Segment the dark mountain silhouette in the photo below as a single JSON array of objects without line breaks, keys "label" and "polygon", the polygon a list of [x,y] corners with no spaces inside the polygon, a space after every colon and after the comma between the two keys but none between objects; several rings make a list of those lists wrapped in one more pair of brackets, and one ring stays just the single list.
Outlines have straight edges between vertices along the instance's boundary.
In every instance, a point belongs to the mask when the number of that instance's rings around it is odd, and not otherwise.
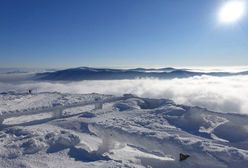
[{"label": "dark mountain silhouette", "polygon": [[183,78],[203,75],[220,76],[245,75],[248,74],[248,71],[236,73],[222,72],[211,72],[207,73],[203,72],[194,72],[189,70],[183,69],[168,68],[154,69],[137,68],[135,69],[115,69],[103,68],[99,68],[79,67],[81,68],[76,68],[54,71],[55,72],[50,72],[40,73],[36,74],[34,78],[38,80],[47,80],[68,81],[91,80],[116,80],[125,79],[148,78],[170,79],[175,78]]}]

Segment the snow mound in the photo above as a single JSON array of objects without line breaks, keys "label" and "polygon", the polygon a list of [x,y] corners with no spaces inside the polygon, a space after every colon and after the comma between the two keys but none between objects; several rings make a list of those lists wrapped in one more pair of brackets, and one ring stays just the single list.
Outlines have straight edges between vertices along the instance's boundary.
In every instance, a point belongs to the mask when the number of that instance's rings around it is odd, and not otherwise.
[{"label": "snow mound", "polygon": [[[156,168],[167,167],[176,168],[180,167],[191,168],[222,168],[235,167],[239,168],[248,167],[248,116],[242,115],[212,112],[200,107],[192,107],[183,105],[179,105],[169,100],[163,99],[157,99],[143,98],[132,95],[112,99],[104,103],[102,107],[96,109],[94,105],[99,104],[99,100],[103,100],[112,96],[98,95],[99,94],[79,95],[52,93],[42,93],[29,96],[25,95],[1,95],[2,104],[1,108],[7,113],[12,113],[14,109],[21,107],[18,103],[15,107],[16,99],[21,99],[27,102],[25,107],[22,101],[23,109],[30,109],[29,105],[35,108],[39,108],[49,106],[49,110],[54,111],[63,104],[64,112],[71,114],[69,115],[63,115],[56,118],[45,119],[36,121],[34,117],[32,122],[17,122],[14,124],[3,124],[0,130],[0,160],[2,168],[13,167],[14,164],[18,167],[69,167],[72,165],[77,168],[84,167],[152,167]],[[73,108],[67,105],[79,102],[90,102],[92,106],[88,107],[82,103],[80,107]],[[179,156],[180,152],[191,156],[183,161],[179,161]],[[38,105],[35,103],[42,97],[45,99]],[[25,115],[18,117],[27,118],[26,113]],[[15,117],[11,120],[21,120]]]},{"label": "snow mound", "polygon": [[115,109],[120,110],[118,111],[123,111],[139,109],[154,109],[159,108],[163,106],[170,104],[168,103],[173,103],[169,100],[163,99],[158,99],[140,98],[136,97],[134,98],[132,97],[125,100],[120,101],[114,104],[113,107]]},{"label": "snow mound", "polygon": [[47,150],[48,153],[57,152],[64,149],[68,148],[73,147],[78,144],[80,143],[80,138],[77,136],[73,134],[67,132],[61,131],[61,133],[56,135],[56,134],[51,133],[46,135],[45,137],[47,141],[50,146]]},{"label": "snow mound", "polygon": [[23,151],[23,154],[33,154],[38,152],[39,151],[40,151],[46,147],[47,145],[43,142],[37,139],[29,139],[20,146]]}]

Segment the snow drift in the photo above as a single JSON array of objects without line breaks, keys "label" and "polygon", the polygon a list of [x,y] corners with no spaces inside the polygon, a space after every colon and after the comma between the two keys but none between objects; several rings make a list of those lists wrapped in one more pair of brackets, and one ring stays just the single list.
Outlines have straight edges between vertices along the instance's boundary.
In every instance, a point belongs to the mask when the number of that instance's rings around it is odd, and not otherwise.
[{"label": "snow drift", "polygon": [[[65,111],[61,117],[48,120],[37,120],[35,116],[32,117],[32,122],[28,122],[26,114],[23,117],[23,122],[19,124],[19,119],[12,118],[11,122],[4,122],[0,130],[0,157],[1,167],[5,168],[10,167],[49,167],[53,168],[58,167],[74,167],[78,168],[83,167],[151,167],[158,168],[162,167],[209,168],[229,168],[233,167],[242,168],[248,166],[248,116],[237,114],[216,113],[203,108],[176,104],[172,101],[167,99],[159,99],[143,98],[132,95],[127,95],[118,97],[110,96],[114,99],[103,104],[101,109],[88,108],[83,107],[71,108],[70,104],[89,102],[95,103],[96,97],[100,100],[109,99],[107,95],[92,94],[82,95],[76,94],[42,93],[29,95],[13,93],[7,93],[0,96],[1,110],[6,113],[12,113],[14,109],[23,108],[21,112],[31,108],[35,111],[39,108],[46,108],[59,102],[63,105]],[[188,154],[190,157],[183,161],[179,160],[180,153]],[[26,105],[15,103],[21,99]],[[52,114],[56,106],[52,106],[49,110]],[[46,101],[38,101],[42,96]]]}]

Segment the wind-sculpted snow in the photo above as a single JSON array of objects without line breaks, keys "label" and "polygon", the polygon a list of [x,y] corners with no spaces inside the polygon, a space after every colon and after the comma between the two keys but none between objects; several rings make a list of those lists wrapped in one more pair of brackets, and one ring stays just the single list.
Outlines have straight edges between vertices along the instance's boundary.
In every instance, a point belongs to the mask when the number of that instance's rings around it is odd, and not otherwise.
[{"label": "wind-sculpted snow", "polygon": [[[52,102],[63,102],[65,109],[61,118],[35,121],[36,117],[32,117],[32,122],[27,122],[24,120],[21,124],[19,119],[12,119],[12,122],[4,122],[0,130],[0,167],[6,168],[9,167],[49,167],[53,168],[58,167],[139,167],[148,167],[161,168],[166,167],[177,168],[181,167],[190,168],[229,168],[233,167],[238,168],[243,168],[248,166],[248,116],[237,114],[216,113],[203,108],[176,104],[172,101],[167,99],[161,99],[143,98],[128,94],[118,99],[113,99],[104,103],[102,107],[97,109],[81,107],[71,107],[66,109],[67,102],[76,102],[80,100],[95,102],[95,97],[103,99],[109,98],[109,96],[94,94],[80,95],[52,93],[40,93],[29,96],[22,94],[8,94],[2,95],[3,102],[1,108],[6,110],[13,106],[18,107],[18,103],[15,102],[16,98],[25,100],[26,108],[39,102],[38,106],[48,107]],[[179,161],[179,153],[187,154],[191,156],[183,161]],[[38,101],[41,95],[45,101]],[[26,119],[29,116],[24,115],[22,119]],[[56,105],[49,110],[56,109]]]},{"label": "wind-sculpted snow", "polygon": [[75,96],[71,97],[71,96],[67,94],[53,93],[49,93],[43,92],[45,93],[35,94],[30,94],[24,93],[18,94],[12,93],[0,95],[0,114],[5,115],[12,114],[10,113],[15,113],[16,117],[19,113],[31,112],[29,113],[35,113],[35,111],[47,111],[51,110],[55,107],[63,107],[76,106],[79,104],[85,104],[96,101],[102,100],[113,97],[114,96],[103,96],[99,94],[90,94],[82,96],[82,95]]}]

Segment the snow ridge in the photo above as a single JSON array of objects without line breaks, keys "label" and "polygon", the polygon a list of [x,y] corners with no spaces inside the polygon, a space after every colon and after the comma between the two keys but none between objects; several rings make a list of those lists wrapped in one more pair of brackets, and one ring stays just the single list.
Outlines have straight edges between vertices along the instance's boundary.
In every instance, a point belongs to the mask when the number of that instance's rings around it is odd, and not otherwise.
[{"label": "snow ridge", "polygon": [[[248,166],[248,117],[243,115],[219,113],[213,112],[203,108],[175,104],[173,101],[165,99],[156,99],[142,98],[129,94],[119,97],[109,95],[93,94],[71,94],[47,93],[27,94],[6,94],[0,96],[1,108],[2,115],[13,114],[4,120],[0,130],[0,167],[49,167],[53,168],[58,167],[105,167],[150,167],[161,168],[159,167],[222,168],[235,167],[242,168]],[[62,112],[60,117],[55,118],[49,118],[48,111],[55,112],[59,106]],[[179,153],[187,154],[191,157],[183,161],[179,161]],[[30,111],[29,115],[24,111]],[[40,111],[36,109],[46,109]],[[33,117],[28,117],[31,113]]]}]

